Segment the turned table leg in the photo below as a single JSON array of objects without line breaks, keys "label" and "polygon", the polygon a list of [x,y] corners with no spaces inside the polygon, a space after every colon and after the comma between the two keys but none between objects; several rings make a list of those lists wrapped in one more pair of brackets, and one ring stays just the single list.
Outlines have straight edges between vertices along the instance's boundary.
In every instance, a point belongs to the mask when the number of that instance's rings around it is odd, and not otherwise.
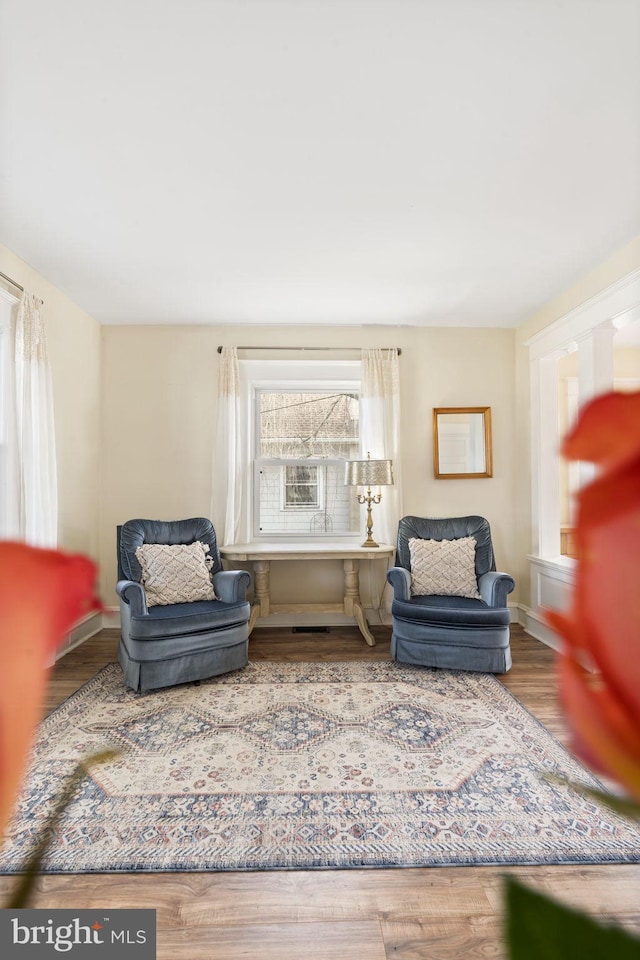
[{"label": "turned table leg", "polygon": [[254,600],[252,606],[249,624],[249,633],[251,633],[259,616],[268,618],[270,611],[269,578],[270,572],[270,561],[266,560],[254,560]]},{"label": "turned table leg", "polygon": [[344,569],[344,611],[346,615],[355,617],[358,626],[368,646],[374,646],[376,641],[369,629],[361,602],[359,591],[359,559],[345,559],[343,563]]}]

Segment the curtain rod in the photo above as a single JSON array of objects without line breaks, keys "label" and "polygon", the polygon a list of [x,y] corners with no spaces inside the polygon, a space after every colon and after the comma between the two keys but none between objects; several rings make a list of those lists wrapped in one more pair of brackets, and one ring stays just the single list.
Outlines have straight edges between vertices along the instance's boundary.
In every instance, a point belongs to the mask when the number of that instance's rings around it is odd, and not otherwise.
[{"label": "curtain rod", "polygon": [[24,288],[19,284],[9,277],[0,271],[0,277],[10,283],[17,288],[23,292],[24,292]]},{"label": "curtain rod", "polygon": [[[362,349],[359,347],[313,347],[291,346],[238,346],[237,350],[285,350],[308,351],[357,351]],[[222,353],[223,346],[217,346],[217,353]],[[400,357],[402,352],[401,348],[397,348],[397,352]]]}]

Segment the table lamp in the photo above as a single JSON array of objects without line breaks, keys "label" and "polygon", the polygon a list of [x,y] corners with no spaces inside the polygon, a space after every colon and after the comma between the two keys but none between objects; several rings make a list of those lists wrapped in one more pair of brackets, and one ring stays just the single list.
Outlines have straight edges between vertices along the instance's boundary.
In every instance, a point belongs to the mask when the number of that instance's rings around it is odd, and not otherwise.
[{"label": "table lamp", "polygon": [[380,491],[373,496],[371,492],[371,486],[391,485],[394,483],[392,465],[392,460],[372,460],[368,452],[366,460],[355,460],[347,461],[345,465],[345,485],[367,487],[366,495],[358,492],[357,497],[358,503],[367,505],[367,538],[361,547],[378,547],[379,545],[372,537],[372,514],[371,505],[380,503],[382,495]]}]

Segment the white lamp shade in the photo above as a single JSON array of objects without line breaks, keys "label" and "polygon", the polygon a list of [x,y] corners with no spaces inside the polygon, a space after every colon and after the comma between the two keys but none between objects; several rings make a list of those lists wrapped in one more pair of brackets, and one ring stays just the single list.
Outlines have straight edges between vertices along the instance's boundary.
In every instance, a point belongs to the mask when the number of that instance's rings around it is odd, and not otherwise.
[{"label": "white lamp shade", "polygon": [[345,463],[345,485],[372,487],[371,486],[394,485],[393,472],[391,460],[353,460]]}]

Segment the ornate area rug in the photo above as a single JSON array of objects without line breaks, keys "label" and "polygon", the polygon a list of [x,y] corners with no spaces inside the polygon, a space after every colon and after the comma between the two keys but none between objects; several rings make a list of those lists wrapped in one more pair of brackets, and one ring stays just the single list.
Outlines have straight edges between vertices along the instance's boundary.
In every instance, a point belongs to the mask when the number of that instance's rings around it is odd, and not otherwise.
[{"label": "ornate area rug", "polygon": [[546,772],[597,786],[593,779],[493,676],[423,669],[389,662],[259,663],[224,677],[141,696],[126,690],[117,664],[107,666],[43,722],[15,825],[0,855],[0,872],[18,872],[58,789],[77,759],[111,744],[123,750],[118,759],[95,770],[69,808],[44,866],[47,872],[198,871],[333,867],[640,862],[640,832],[626,821],[576,792],[540,778]]}]

